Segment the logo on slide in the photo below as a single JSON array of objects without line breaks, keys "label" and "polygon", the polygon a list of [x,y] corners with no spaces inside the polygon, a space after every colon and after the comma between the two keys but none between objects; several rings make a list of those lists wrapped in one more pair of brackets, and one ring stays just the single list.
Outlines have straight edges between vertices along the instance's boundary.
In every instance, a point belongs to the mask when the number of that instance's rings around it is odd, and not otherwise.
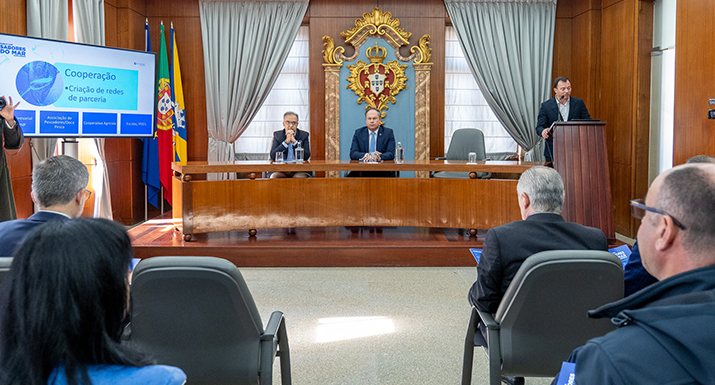
[{"label": "logo on slide", "polygon": [[21,97],[27,102],[36,106],[46,106],[54,103],[59,99],[63,91],[64,84],[62,76],[56,67],[48,62],[40,61],[33,61],[22,67],[18,73],[16,79],[16,87]]}]

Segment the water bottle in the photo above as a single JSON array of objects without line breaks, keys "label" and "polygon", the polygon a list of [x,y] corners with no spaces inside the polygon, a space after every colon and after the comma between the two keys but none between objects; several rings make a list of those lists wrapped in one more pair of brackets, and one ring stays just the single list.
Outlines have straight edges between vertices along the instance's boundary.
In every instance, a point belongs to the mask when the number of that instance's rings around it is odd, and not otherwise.
[{"label": "water bottle", "polygon": [[302,147],[301,142],[298,142],[295,149],[295,158],[297,163],[304,163],[304,150]]},{"label": "water bottle", "polygon": [[402,146],[401,147],[401,142],[398,142],[395,152],[394,162],[399,164],[404,163],[404,150]]}]

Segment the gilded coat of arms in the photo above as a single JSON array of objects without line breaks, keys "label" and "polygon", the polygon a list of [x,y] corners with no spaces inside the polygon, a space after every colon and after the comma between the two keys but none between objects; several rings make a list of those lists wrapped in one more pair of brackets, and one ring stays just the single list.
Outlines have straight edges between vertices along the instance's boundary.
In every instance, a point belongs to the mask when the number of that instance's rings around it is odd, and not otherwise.
[{"label": "gilded coat of arms", "polygon": [[405,74],[406,65],[402,65],[396,60],[383,64],[383,62],[387,55],[387,50],[376,43],[374,47],[366,49],[366,55],[370,61],[370,64],[358,60],[355,65],[349,65],[350,75],[347,79],[348,83],[347,87],[355,92],[358,97],[358,105],[365,101],[368,107],[374,107],[381,111],[381,117],[385,117],[388,103],[394,104],[396,101],[395,96],[402,90],[407,88],[406,84],[407,78]]}]

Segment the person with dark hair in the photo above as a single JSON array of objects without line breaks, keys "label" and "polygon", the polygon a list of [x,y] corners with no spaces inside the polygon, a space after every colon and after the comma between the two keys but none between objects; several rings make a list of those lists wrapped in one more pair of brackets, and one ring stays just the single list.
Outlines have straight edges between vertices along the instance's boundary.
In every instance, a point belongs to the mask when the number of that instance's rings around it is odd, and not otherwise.
[{"label": "person with dark hair", "polygon": [[33,229],[16,253],[2,295],[0,362],[0,383],[17,385],[104,384],[183,384],[186,378],[181,369],[165,366],[152,366],[139,354],[120,344],[120,337],[128,315],[129,292],[128,274],[132,253],[131,242],[125,230],[118,224],[108,220],[86,218],[61,222],[51,221]]},{"label": "person with dark hair", "polygon": [[[23,131],[14,116],[14,110],[20,103],[13,105],[12,98],[8,97],[9,103],[3,95],[0,99],[0,143],[4,149],[16,150],[20,149],[24,141]],[[4,150],[0,148],[0,222],[15,219],[17,218],[15,203],[12,188],[11,179]]]},{"label": "person with dark hair", "polygon": [[27,219],[19,219],[0,223],[0,257],[10,257],[29,231],[40,224],[50,221],[62,221],[80,217],[83,211],[86,200],[92,195],[86,188],[89,180],[89,174],[87,168],[77,159],[64,155],[48,157],[34,167],[32,175],[32,186],[31,195],[32,199],[40,209]]},{"label": "person with dark hair", "polygon": [[555,96],[542,103],[540,109],[537,122],[536,133],[545,139],[545,146],[544,153],[547,162],[553,161],[553,138],[551,130],[552,126],[555,122],[566,121],[577,119],[590,119],[590,115],[582,99],[571,96],[571,84],[569,79],[565,77],[559,77],[554,80],[554,92]]},{"label": "person with dark hair", "polygon": [[715,334],[711,331],[715,323],[715,220],[711,217],[715,210],[715,165],[702,163],[677,166],[659,175],[652,183],[645,198],[631,201],[632,215],[641,222],[638,232],[639,248],[644,266],[657,282],[623,299],[588,312],[589,317],[610,319],[618,328],[604,336],[592,339],[572,352],[569,361],[575,364],[574,380],[576,384],[715,384]]},{"label": "person with dark hair", "polygon": [[[381,124],[381,113],[377,108],[371,107],[365,111],[366,126],[356,129],[353,136],[350,151],[350,160],[370,161],[393,160],[395,149],[395,139],[393,130]],[[395,172],[375,171],[357,171],[351,172],[346,176],[355,177],[390,177],[395,176]]]},{"label": "person with dark hair", "polygon": [[[630,295],[658,281],[657,279],[647,272],[642,263],[637,239],[633,246],[631,254],[624,269],[624,296]],[[687,164],[702,163],[708,163],[715,164],[715,157],[707,155],[700,155],[689,158],[686,162]]]},{"label": "person with dark hair", "polygon": [[[275,161],[277,152],[283,153],[283,159],[288,161],[295,160],[295,150],[299,143],[304,151],[303,159],[307,161],[310,157],[310,150],[309,133],[305,131],[298,129],[299,119],[298,114],[289,110],[283,116],[283,130],[274,131],[272,147],[270,154],[271,160]],[[310,177],[310,173],[306,172],[275,172],[271,174],[270,178],[306,178]]]}]

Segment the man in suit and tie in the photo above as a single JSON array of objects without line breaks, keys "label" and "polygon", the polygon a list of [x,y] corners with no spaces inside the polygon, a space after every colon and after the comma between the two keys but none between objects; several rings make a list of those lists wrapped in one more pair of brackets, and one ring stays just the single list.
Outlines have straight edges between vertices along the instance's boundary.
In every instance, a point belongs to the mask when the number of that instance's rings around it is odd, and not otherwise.
[{"label": "man in suit and tie", "polygon": [[[350,160],[372,161],[394,160],[395,142],[394,133],[392,129],[385,127],[381,124],[381,117],[380,111],[376,108],[372,107],[367,109],[365,113],[366,121],[366,126],[357,129],[354,134],[350,151]],[[357,176],[368,177],[390,177],[394,176],[394,172],[376,172],[351,172],[346,176],[353,177]]]},{"label": "man in suit and tie", "polygon": [[546,139],[546,144],[544,152],[547,161],[552,161],[553,157],[553,138],[551,129],[553,122],[570,121],[576,119],[590,119],[590,115],[582,99],[571,96],[571,84],[568,78],[564,77],[557,77],[554,82],[554,97],[542,103],[539,113],[536,130],[537,134]]},{"label": "man in suit and tie", "polygon": [[[565,221],[561,214],[565,196],[563,181],[558,172],[551,168],[538,166],[525,171],[521,176],[517,185],[518,202],[522,220],[509,223],[488,230],[483,245],[483,251],[477,269],[477,279],[469,291],[468,298],[470,304],[480,310],[495,314],[506,291],[523,262],[530,256],[542,251],[553,250],[608,250],[607,240],[603,232],[599,229]],[[486,328],[480,323],[481,333],[475,334],[475,345],[486,346]],[[523,383],[521,378],[509,378],[504,381],[517,384]]]},{"label": "man in suit and tie", "polygon": [[0,257],[11,257],[17,247],[21,244],[28,232],[38,225],[50,221],[63,221],[81,216],[87,199],[92,195],[86,188],[89,180],[89,174],[87,169],[78,159],[63,155],[48,158],[36,165],[32,173],[32,185],[31,196],[33,201],[39,206],[39,210],[27,219],[18,219],[0,223]]},{"label": "man in suit and tie", "polygon": [[[283,159],[287,161],[291,161],[295,160],[295,150],[299,143],[304,151],[303,159],[307,161],[310,157],[310,152],[309,133],[298,129],[299,120],[297,112],[287,111],[283,117],[283,130],[274,131],[272,149],[270,154],[271,160],[275,161],[276,157],[276,153],[283,153]],[[306,172],[275,172],[271,174],[270,178],[306,178],[310,177],[310,173]]]}]

